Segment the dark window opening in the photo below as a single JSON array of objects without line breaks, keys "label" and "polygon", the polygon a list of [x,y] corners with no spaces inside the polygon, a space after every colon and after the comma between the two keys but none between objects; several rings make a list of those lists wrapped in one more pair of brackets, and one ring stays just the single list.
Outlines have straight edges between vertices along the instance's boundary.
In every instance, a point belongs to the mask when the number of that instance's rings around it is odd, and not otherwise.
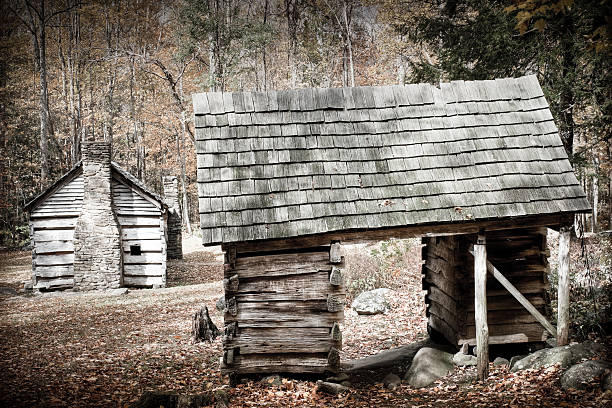
[{"label": "dark window opening", "polygon": [[130,251],[131,255],[141,255],[142,253],[140,245],[130,245]]}]

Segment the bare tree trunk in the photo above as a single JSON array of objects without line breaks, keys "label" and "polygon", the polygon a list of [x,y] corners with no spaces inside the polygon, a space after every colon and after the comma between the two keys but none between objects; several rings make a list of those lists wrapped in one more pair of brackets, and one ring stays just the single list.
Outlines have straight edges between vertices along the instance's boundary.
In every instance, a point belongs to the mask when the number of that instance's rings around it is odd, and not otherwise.
[{"label": "bare tree trunk", "polygon": [[[181,164],[181,180],[183,200],[183,219],[185,223],[186,228],[186,232],[190,235],[192,234],[192,230],[189,215],[189,208],[187,191],[186,186],[186,174],[185,151],[185,138],[187,122],[186,113],[185,109],[182,109],[181,114],[181,148],[179,152]],[[179,80],[179,92],[182,99],[183,96],[182,76]]]},{"label": "bare tree trunk", "polygon": [[594,233],[598,231],[598,216],[599,194],[599,160],[597,156],[597,152],[594,148],[593,155],[593,164],[594,164],[592,180],[592,216],[591,231]]},{"label": "bare tree trunk", "polygon": [[355,87],[355,77],[353,59],[352,45],[351,32],[348,18],[347,13],[347,5],[346,1],[343,1],[343,14],[346,33],[346,41],[348,50],[349,70],[351,87]]}]

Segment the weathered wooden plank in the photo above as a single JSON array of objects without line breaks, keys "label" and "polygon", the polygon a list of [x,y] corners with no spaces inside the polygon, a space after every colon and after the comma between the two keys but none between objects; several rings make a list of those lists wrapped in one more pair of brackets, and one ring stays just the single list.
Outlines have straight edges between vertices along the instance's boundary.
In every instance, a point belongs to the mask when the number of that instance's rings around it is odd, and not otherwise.
[{"label": "weathered wooden plank", "polygon": [[77,217],[68,217],[64,218],[56,217],[46,218],[42,219],[40,218],[32,220],[33,227],[37,230],[46,229],[68,228],[72,228],[76,225]]},{"label": "weathered wooden plank", "polygon": [[36,266],[44,266],[63,265],[74,264],[74,253],[66,253],[64,254],[53,254],[37,255],[35,260]]},{"label": "weathered wooden plank", "polygon": [[[415,224],[410,226],[365,230],[325,233],[302,237],[240,242],[240,250],[245,252],[254,251],[264,251],[313,247],[326,245],[331,241],[338,241],[355,243],[376,241],[394,238],[410,238],[424,236],[426,237],[477,233],[481,228],[499,230],[514,229],[522,227],[557,227],[573,219],[570,213],[520,217],[509,219],[481,220],[472,220],[468,222],[454,223],[443,223],[432,225],[421,225]],[[217,245],[217,241],[204,244]]]},{"label": "weathered wooden plank", "polygon": [[322,373],[326,371],[332,371],[335,369],[328,366],[328,353],[309,353],[307,354],[251,354],[235,356],[233,366],[221,367],[226,372],[236,371],[244,374],[257,373]]},{"label": "weathered wooden plank", "polygon": [[122,242],[123,250],[126,252],[130,252],[130,245],[139,245],[142,252],[162,252],[162,243],[161,239],[151,240],[129,240],[123,239]]},{"label": "weathered wooden plank", "polygon": [[74,286],[74,278],[56,278],[58,279],[44,280],[38,280],[33,289],[50,289],[65,288],[69,288]]},{"label": "weathered wooden plank", "polygon": [[66,240],[64,241],[57,241],[39,242],[35,242],[34,250],[37,255],[46,254],[50,254],[60,252],[74,252],[74,245],[72,240]]},{"label": "weathered wooden plank", "polygon": [[452,328],[454,332],[459,332],[459,323],[457,317],[445,308],[442,306],[434,302],[428,306],[428,311],[430,314],[434,314],[439,318],[443,320]]},{"label": "weathered wooden plank", "polygon": [[331,328],[334,322],[342,320],[343,316],[343,311],[334,313],[328,312],[327,313],[321,312],[317,314],[307,310],[303,311],[298,310],[294,311],[280,311],[264,309],[246,309],[243,303],[238,302],[236,316],[232,316],[229,312],[225,314],[224,319],[225,323],[237,322],[240,327],[260,328],[271,327],[324,327]]},{"label": "weathered wooden plank", "polygon": [[[502,323],[504,324],[489,324],[489,336],[494,336],[508,335],[522,333],[527,336],[530,342],[539,342],[544,340],[547,332],[539,323],[509,324]],[[466,325],[465,330],[465,334],[461,338],[469,338],[476,337],[475,334],[476,333],[475,326],[471,325]]]},{"label": "weathered wooden plank", "polygon": [[74,270],[73,265],[65,265],[63,266],[36,266],[34,272],[37,277],[46,278],[52,278],[66,276],[74,276]]},{"label": "weathered wooden plank", "polygon": [[162,268],[161,264],[126,264],[123,269],[124,271],[124,276],[142,276],[149,277],[158,276],[162,276],[164,272]]},{"label": "weathered wooden plank", "polygon": [[119,224],[123,227],[136,226],[147,227],[158,227],[161,221],[159,216],[127,216],[123,215],[118,217]]},{"label": "weathered wooden plank", "polygon": [[[523,306],[512,296],[506,292],[505,296],[487,296],[488,311],[503,310],[524,310]],[[537,293],[535,294],[529,294],[525,296],[535,307],[542,307],[546,303],[541,293]],[[466,311],[474,313],[474,307],[473,302],[469,302],[466,306]]]},{"label": "weathered wooden plank", "polygon": [[34,219],[54,217],[78,217],[81,211],[80,208],[75,210],[66,209],[65,207],[60,210],[52,210],[40,211],[34,210],[30,215],[30,219],[34,220]]},{"label": "weathered wooden plank", "polygon": [[487,261],[487,269],[504,287],[536,320],[554,336],[556,335],[556,329],[529,301],[494,265],[491,262]]},{"label": "weathered wooden plank", "polygon": [[[528,337],[522,333],[507,335],[497,336],[489,336],[489,344],[501,344],[520,343],[524,343],[529,341]],[[466,343],[471,346],[476,345],[476,338],[472,338],[468,339],[459,339],[458,344],[462,345]]]},{"label": "weathered wooden plank", "polygon": [[161,239],[161,234],[159,225],[156,227],[128,228],[121,228],[122,239],[127,240],[150,240]]},{"label": "weathered wooden plank", "polygon": [[224,343],[224,348],[238,348],[241,355],[252,354],[297,353],[325,353],[329,352],[330,348],[336,344],[328,335],[322,336],[315,336],[310,334],[303,336],[294,336],[291,332],[292,328],[288,328],[284,330],[288,333],[283,337],[268,337],[260,336],[252,337],[242,336],[230,339]]},{"label": "weathered wooden plank", "polygon": [[474,280],[475,302],[475,319],[476,327],[475,336],[477,340],[477,372],[479,381],[484,381],[488,376],[489,352],[488,340],[489,334],[487,319],[487,297],[486,282],[487,272],[486,243],[484,233],[479,233],[476,245],[474,245]]},{"label": "weathered wooden plank", "polygon": [[163,285],[164,281],[162,276],[124,276],[124,286],[149,287],[153,285]]},{"label": "weathered wooden plank", "polygon": [[569,303],[570,299],[569,286],[570,262],[569,253],[571,236],[569,227],[565,226],[560,229],[559,237],[558,256],[558,275],[559,279],[558,286],[558,313],[557,344],[560,346],[567,345],[569,340]]},{"label": "weathered wooden plank", "polygon": [[[285,277],[274,276],[260,279],[241,279],[236,297],[240,300],[239,295],[256,294],[262,294],[267,296],[280,295],[303,296],[302,300],[327,299],[327,294],[331,292],[336,292],[339,290],[330,284],[328,278],[328,273],[324,271],[300,275],[292,275]],[[283,299],[274,299],[278,301]]]},{"label": "weathered wooden plank", "polygon": [[320,271],[330,271],[332,267],[329,263],[328,258],[328,253],[324,252],[314,252],[310,253],[299,253],[257,256],[241,258],[237,258],[233,273],[237,273],[240,279],[247,278],[252,278],[264,276],[271,277],[314,273]]},{"label": "weathered wooden plank", "polygon": [[435,286],[430,286],[428,296],[429,301],[438,303],[446,309],[451,313],[456,316],[457,310],[457,302],[452,298]]},{"label": "weathered wooden plank", "polygon": [[428,324],[431,328],[435,330],[441,334],[452,344],[456,344],[458,336],[458,333],[453,330],[446,322],[437,316],[435,314],[431,313],[428,318]]},{"label": "weathered wooden plank", "polygon": [[42,230],[34,231],[34,241],[38,243],[40,242],[55,241],[63,241],[72,240],[74,235],[74,229],[66,229],[64,230]]},{"label": "weathered wooden plank", "polygon": [[165,254],[161,252],[145,252],[140,255],[133,255],[129,252],[125,252],[123,256],[124,265],[135,264],[149,264],[147,263],[156,264],[161,264],[166,258]]},{"label": "weathered wooden plank", "polygon": [[[498,324],[512,324],[533,323],[538,321],[533,316],[524,309],[519,311],[515,310],[499,310],[493,311],[489,309],[487,315],[489,325]],[[475,320],[474,313],[466,313],[465,324],[470,325],[475,325]]]}]

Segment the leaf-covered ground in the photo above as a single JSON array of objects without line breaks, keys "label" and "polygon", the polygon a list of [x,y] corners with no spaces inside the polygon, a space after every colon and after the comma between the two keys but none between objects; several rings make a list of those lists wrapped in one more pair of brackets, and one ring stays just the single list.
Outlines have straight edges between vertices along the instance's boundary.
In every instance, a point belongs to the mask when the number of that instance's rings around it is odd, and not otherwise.
[{"label": "leaf-covered ground", "polygon": [[[92,293],[79,294],[65,293],[36,296],[0,294],[0,407],[85,407],[122,407],[137,399],[146,390],[176,390],[182,393],[195,393],[228,386],[228,380],[220,375],[218,362],[221,355],[221,339],[212,344],[192,344],[190,340],[191,314],[203,305],[208,306],[213,320],[221,327],[222,315],[213,307],[221,292],[222,261],[218,249],[187,253],[184,260],[169,262],[169,288],[154,290],[135,290],[123,295]],[[612,396],[597,391],[595,386],[586,391],[564,392],[557,386],[558,369],[512,373],[493,367],[491,379],[483,384],[461,384],[460,379],[467,375],[465,371],[457,371],[433,388],[418,390],[403,385],[393,391],[386,390],[381,384],[359,387],[344,396],[334,397],[319,394],[313,381],[283,378],[283,385],[273,386],[253,380],[229,390],[231,405],[238,407],[393,407],[397,406],[472,407],[532,407],[582,406],[587,407],[611,406]],[[423,338],[425,324],[421,294],[415,276],[392,301],[394,309],[386,315],[362,317],[347,309],[343,332],[345,341],[343,359],[360,357]],[[0,286],[18,288],[29,277],[30,259],[27,252],[12,252],[0,256]]]}]

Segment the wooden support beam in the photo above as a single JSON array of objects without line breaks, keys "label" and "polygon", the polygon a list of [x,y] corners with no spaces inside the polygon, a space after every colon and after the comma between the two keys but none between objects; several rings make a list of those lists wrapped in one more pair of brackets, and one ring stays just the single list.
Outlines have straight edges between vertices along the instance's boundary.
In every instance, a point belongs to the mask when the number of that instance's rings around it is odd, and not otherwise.
[{"label": "wooden support beam", "polygon": [[474,267],[475,311],[476,333],[477,355],[477,372],[479,381],[484,381],[488,376],[489,351],[488,346],[489,337],[487,319],[486,277],[487,273],[486,244],[485,236],[483,232],[479,232],[477,242],[474,246]]},{"label": "wooden support beam", "polygon": [[569,255],[570,245],[570,228],[565,226],[560,229],[559,237],[558,256],[558,308],[557,345],[562,346],[567,345],[569,340],[569,283],[570,261]]},{"label": "wooden support beam", "polygon": [[[556,336],[556,329],[525,297],[491,262],[487,260],[487,269],[502,285],[541,325],[554,336]],[[472,249],[470,253],[474,254]]]}]

